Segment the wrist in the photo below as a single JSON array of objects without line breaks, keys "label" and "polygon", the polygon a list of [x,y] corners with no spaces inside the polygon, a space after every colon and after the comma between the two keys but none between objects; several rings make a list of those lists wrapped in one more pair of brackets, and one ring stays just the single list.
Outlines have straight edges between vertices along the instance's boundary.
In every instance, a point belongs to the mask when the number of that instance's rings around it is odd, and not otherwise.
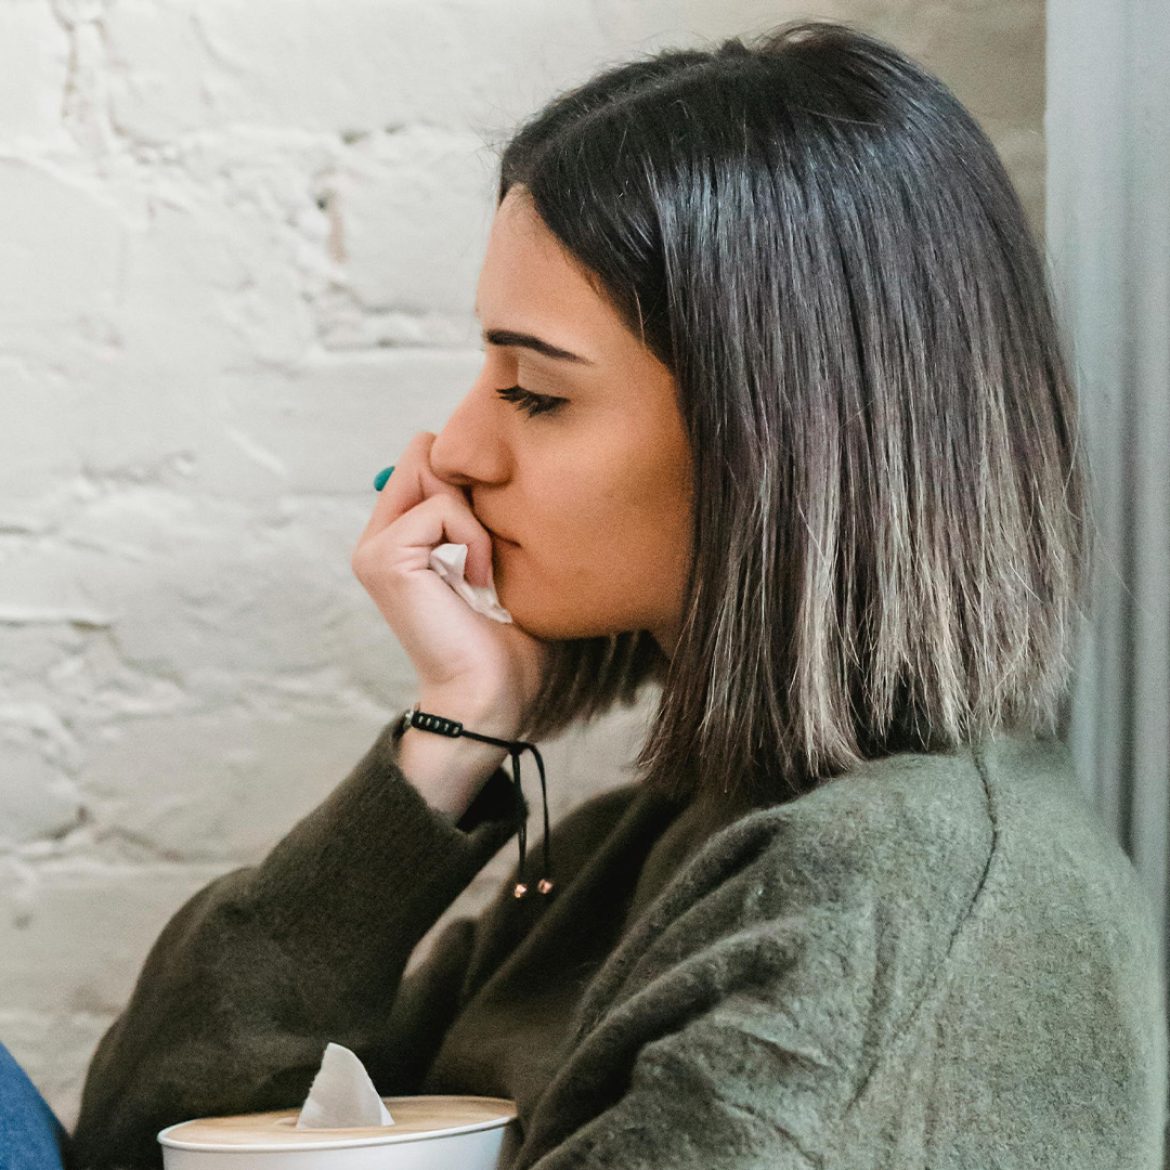
[{"label": "wrist", "polygon": [[[501,739],[514,740],[518,735],[521,722],[519,712],[508,702],[496,699],[482,699],[465,692],[449,692],[432,689],[421,692],[415,706],[421,711],[441,716],[446,719],[460,722],[466,730]],[[419,734],[421,729],[411,729]]]},{"label": "wrist", "polygon": [[404,775],[421,793],[430,805],[457,823],[490,776],[508,757],[507,749],[462,735],[452,736],[409,725],[407,715],[413,709],[460,723],[469,731],[503,740],[515,739],[518,722],[501,705],[475,701],[464,694],[456,695],[428,690],[404,714],[397,739],[396,760]]}]

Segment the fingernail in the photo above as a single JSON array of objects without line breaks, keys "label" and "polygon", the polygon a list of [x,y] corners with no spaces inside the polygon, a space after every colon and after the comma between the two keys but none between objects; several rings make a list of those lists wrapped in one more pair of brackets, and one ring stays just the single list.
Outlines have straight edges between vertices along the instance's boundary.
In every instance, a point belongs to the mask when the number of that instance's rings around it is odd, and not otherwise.
[{"label": "fingernail", "polygon": [[393,465],[380,471],[374,480],[375,489],[380,492],[384,487],[394,470]]}]

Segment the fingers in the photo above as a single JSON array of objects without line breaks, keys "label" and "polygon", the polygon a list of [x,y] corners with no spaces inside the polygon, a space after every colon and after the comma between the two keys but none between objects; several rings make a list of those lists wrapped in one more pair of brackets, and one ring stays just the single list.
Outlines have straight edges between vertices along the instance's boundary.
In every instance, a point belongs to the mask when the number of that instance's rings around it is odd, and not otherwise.
[{"label": "fingers", "polygon": [[448,542],[468,544],[466,575],[471,584],[485,585],[491,580],[492,562],[491,536],[473,515],[462,489],[441,479],[431,470],[429,453],[436,436],[430,432],[419,432],[412,438],[379,496],[371,516],[357,543],[350,563],[355,570],[363,547],[393,526],[395,533],[394,543],[410,562],[421,556],[424,568],[433,547]]},{"label": "fingers", "polygon": [[424,465],[429,468],[429,448],[435,437],[431,432],[420,432],[411,439],[395,466],[395,471],[378,495],[371,516],[358,541],[359,548],[372,536],[386,527],[399,516],[426,498],[420,472]]},{"label": "fingers", "polygon": [[490,535],[476,519],[462,498],[440,493],[429,497],[410,509],[380,532],[369,538],[353,555],[353,568],[360,578],[364,572],[376,575],[389,571],[407,573],[428,568],[431,550],[448,542],[468,545],[466,577],[474,585],[486,584],[490,577],[492,549]]}]

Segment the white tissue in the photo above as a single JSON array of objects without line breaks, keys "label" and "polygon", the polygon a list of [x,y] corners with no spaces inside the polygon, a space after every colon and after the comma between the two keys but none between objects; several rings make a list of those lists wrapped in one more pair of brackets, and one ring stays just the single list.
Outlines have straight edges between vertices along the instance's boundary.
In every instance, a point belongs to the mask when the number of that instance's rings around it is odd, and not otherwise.
[{"label": "white tissue", "polygon": [[341,1128],[389,1126],[395,1124],[361,1061],[352,1050],[330,1041],[325,1050],[320,1068],[313,1081],[296,1123],[296,1128]]},{"label": "white tissue", "polygon": [[429,567],[461,597],[474,610],[493,620],[503,623],[513,623],[510,613],[500,605],[493,581],[487,586],[473,586],[465,580],[465,567],[468,551],[467,544],[447,543],[432,549],[429,560]]}]

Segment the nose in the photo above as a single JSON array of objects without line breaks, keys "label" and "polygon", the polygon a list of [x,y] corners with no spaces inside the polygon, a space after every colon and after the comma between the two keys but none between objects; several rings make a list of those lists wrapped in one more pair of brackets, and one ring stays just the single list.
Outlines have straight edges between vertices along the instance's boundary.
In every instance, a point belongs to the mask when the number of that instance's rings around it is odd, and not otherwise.
[{"label": "nose", "polygon": [[497,428],[498,415],[492,410],[485,378],[482,374],[450,416],[432,443],[429,455],[433,472],[446,482],[462,487],[469,487],[479,483],[501,483],[507,478],[507,455]]}]

